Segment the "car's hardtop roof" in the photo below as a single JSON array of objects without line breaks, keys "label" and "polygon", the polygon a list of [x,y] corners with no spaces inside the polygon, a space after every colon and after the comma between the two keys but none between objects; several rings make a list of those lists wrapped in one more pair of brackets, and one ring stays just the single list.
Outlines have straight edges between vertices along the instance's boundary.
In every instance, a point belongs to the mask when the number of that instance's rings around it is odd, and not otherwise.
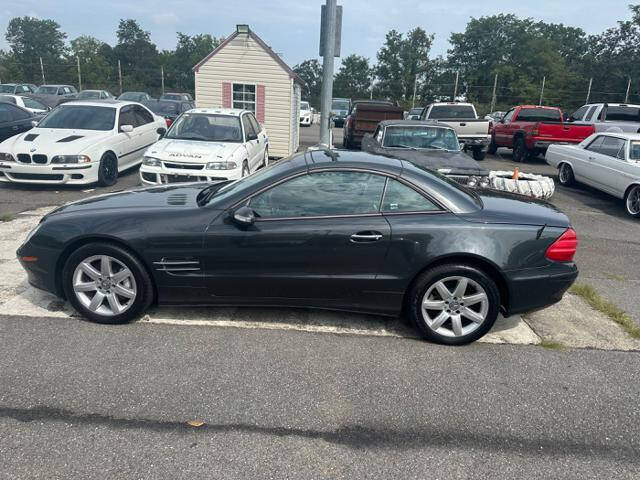
[{"label": "car's hardtop roof", "polygon": [[59,107],[62,107],[70,105],[77,106],[89,106],[102,107],[106,106],[113,107],[120,107],[128,105],[140,105],[140,103],[138,102],[124,100],[120,100],[109,98],[110,99],[90,100],[72,100],[60,104]]},{"label": "car's hardtop roof", "polygon": [[106,90],[98,89],[85,89],[81,91],[78,93],[89,92],[106,92]]},{"label": "car's hardtop roof", "polygon": [[391,159],[366,152],[362,152],[342,150],[311,150],[304,156],[309,170],[331,167],[344,167],[371,168],[391,173],[399,174],[403,168],[401,160]]},{"label": "car's hardtop roof", "polygon": [[445,128],[453,130],[453,128],[446,124],[437,120],[410,120],[386,120],[379,122],[379,125],[383,127],[394,126],[428,126],[441,128]]},{"label": "car's hardtop roof", "polygon": [[26,84],[10,83],[4,83],[0,84],[0,85],[7,86],[15,86],[13,87],[20,85],[26,85]]},{"label": "car's hardtop roof", "polygon": [[197,114],[213,114],[231,116],[235,117],[239,117],[243,113],[249,111],[242,109],[220,108],[193,108],[184,113]]},{"label": "car's hardtop roof", "polygon": [[71,87],[76,88],[71,85],[67,84],[44,84],[39,86],[42,87]]},{"label": "car's hardtop roof", "polygon": [[166,92],[162,95],[191,95],[187,92]]},{"label": "car's hardtop roof", "polygon": [[520,105],[512,108],[518,108],[525,109],[523,108],[530,109],[542,109],[553,110],[555,111],[562,110],[558,107],[549,106],[531,105]]},{"label": "car's hardtop roof", "polygon": [[388,105],[395,106],[394,102],[387,100],[380,100],[366,99],[362,99],[360,100],[355,100],[351,103],[356,104],[364,103],[373,104],[383,104]]},{"label": "car's hardtop roof", "polygon": [[608,106],[623,107],[640,108],[640,104],[620,103],[604,102],[606,103],[590,103],[583,106],[599,106],[606,105]]},{"label": "car's hardtop roof", "polygon": [[628,132],[602,131],[604,132],[597,132],[592,136],[601,136],[603,135],[615,137],[623,139],[634,140],[640,140],[640,133]]}]

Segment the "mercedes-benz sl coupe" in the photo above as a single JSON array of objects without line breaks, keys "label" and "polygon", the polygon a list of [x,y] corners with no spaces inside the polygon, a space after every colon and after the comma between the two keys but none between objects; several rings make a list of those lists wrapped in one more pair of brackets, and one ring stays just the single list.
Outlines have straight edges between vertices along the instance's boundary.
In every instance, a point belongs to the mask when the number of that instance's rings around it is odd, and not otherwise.
[{"label": "mercedes-benz sl coupe", "polygon": [[486,190],[470,190],[441,175],[404,161],[364,153],[318,150],[297,154],[237,181],[168,185],[104,195],[68,204],[46,215],[16,253],[32,284],[68,299],[78,312],[97,323],[122,323],[139,317],[152,303],[192,305],[238,305],[310,307],[366,312],[396,316],[404,311],[426,338],[448,344],[468,343],[489,332],[500,310],[507,315],[542,308],[559,300],[578,275],[573,258],[578,242],[566,216],[551,205],[526,197]]}]

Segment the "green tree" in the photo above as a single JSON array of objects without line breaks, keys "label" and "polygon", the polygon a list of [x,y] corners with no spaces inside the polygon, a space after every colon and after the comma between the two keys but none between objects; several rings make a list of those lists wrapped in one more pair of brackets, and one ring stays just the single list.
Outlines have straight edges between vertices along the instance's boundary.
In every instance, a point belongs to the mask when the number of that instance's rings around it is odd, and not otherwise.
[{"label": "green tree", "polygon": [[[40,63],[40,57],[47,68],[45,73],[54,71],[61,63],[66,50],[65,45],[66,34],[60,30],[60,25],[53,20],[41,19],[26,16],[13,18],[8,25],[5,37],[9,45],[13,58],[20,70],[21,81],[34,82],[41,82]],[[52,78],[51,80],[62,81],[67,79],[61,79]]]},{"label": "green tree", "polygon": [[322,66],[317,59],[308,59],[293,67],[294,72],[306,83],[303,89],[302,97],[310,102],[312,106],[318,109],[320,108],[320,98],[321,94],[323,70]]},{"label": "green tree", "polygon": [[356,99],[368,98],[370,93],[372,72],[367,58],[353,54],[344,58],[340,68],[336,74],[334,79],[333,92],[333,97],[340,97]]},{"label": "green tree", "polygon": [[200,34],[192,36],[177,32],[177,44],[174,51],[163,51],[160,57],[160,62],[164,67],[166,88],[182,91],[188,91],[193,92],[195,88],[194,81],[194,75],[192,71],[193,66],[195,65],[219,45],[223,39],[214,37],[209,34]]},{"label": "green tree", "polygon": [[150,32],[143,30],[135,19],[121,19],[116,34],[119,43],[113,48],[115,57],[120,60],[123,80],[123,90],[147,90],[158,92],[161,84],[160,66],[159,62],[160,56],[155,44],[150,41]]},{"label": "green tree", "polygon": [[118,86],[117,71],[113,67],[109,46],[103,42],[92,36],[84,35],[71,40],[71,47],[68,61],[73,64],[78,59],[80,63],[82,78],[82,88],[85,89],[95,88],[106,89],[113,93],[117,91]]}]

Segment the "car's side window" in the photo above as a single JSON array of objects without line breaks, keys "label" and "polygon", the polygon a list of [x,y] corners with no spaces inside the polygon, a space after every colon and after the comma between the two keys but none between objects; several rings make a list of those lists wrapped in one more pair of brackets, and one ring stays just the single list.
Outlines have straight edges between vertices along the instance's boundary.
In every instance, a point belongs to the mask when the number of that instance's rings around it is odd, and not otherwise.
[{"label": "car's side window", "polygon": [[32,117],[32,114],[29,112],[20,108],[10,105],[9,106],[10,112],[13,120],[15,121],[24,120]]},{"label": "car's side window", "polygon": [[389,179],[385,190],[382,208],[382,213],[398,213],[432,211],[436,211],[441,210],[438,206],[412,188],[395,179]]},{"label": "car's side window", "polygon": [[5,103],[0,103],[0,124],[13,121],[13,117],[10,110],[10,105],[9,105]]},{"label": "car's side window", "polygon": [[513,110],[508,111],[503,118],[504,123],[509,123],[513,117],[515,112],[515,110],[511,109]]},{"label": "car's side window", "polygon": [[582,106],[571,115],[571,119],[574,120],[578,121],[583,119],[585,114],[589,108],[588,106]]},{"label": "car's side window", "polygon": [[374,135],[375,140],[381,145],[382,144],[383,134],[383,129],[382,127],[378,127]]},{"label": "car's side window", "polygon": [[586,150],[592,151],[597,153],[601,153],[601,149],[604,138],[604,136],[600,135],[591,142],[586,148]]},{"label": "car's side window", "polygon": [[125,106],[121,108],[120,112],[118,125],[119,129],[124,125],[130,125],[135,128],[136,126],[136,120],[134,114],[133,108],[130,104],[129,106]]},{"label": "car's side window", "polygon": [[242,116],[242,123],[244,128],[245,134],[245,141],[249,141],[251,138],[255,138],[257,134],[254,130],[248,117],[246,114]]},{"label": "car's side window", "polygon": [[[600,153],[611,157],[620,158],[624,159],[624,154],[625,140],[620,138],[608,136],[604,136],[603,142],[600,148]],[[622,158],[620,156],[622,151]]]},{"label": "car's side window", "polygon": [[247,116],[249,119],[253,127],[256,134],[262,131],[262,127],[253,114],[247,114]]},{"label": "car's side window", "polygon": [[592,106],[589,110],[584,118],[585,121],[595,121],[595,118],[592,118],[596,111],[598,107],[596,106]]},{"label": "car's side window", "polygon": [[37,101],[28,97],[24,97],[23,100],[25,107],[30,108],[44,110],[46,110],[46,107],[44,105]]},{"label": "car's side window", "polygon": [[308,217],[373,214],[378,213],[385,183],[385,177],[380,175],[366,172],[344,171],[332,171],[307,174],[292,179],[274,187],[252,198],[249,204],[259,218],[301,218]]},{"label": "car's side window", "polygon": [[139,106],[133,106],[136,120],[136,126],[146,125],[153,122],[153,116],[145,109]]}]

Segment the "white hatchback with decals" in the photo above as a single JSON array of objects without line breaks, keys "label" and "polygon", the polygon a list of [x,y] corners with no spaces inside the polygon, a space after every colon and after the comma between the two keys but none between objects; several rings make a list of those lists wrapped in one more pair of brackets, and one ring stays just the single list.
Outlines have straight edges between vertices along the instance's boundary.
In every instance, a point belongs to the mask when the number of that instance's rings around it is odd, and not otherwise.
[{"label": "white hatchback with decals", "polygon": [[202,181],[234,180],[249,175],[259,168],[268,164],[268,136],[251,111],[235,109],[196,108],[183,113],[171,126],[165,137],[148,149],[145,153],[140,172],[141,182],[146,185]]}]

